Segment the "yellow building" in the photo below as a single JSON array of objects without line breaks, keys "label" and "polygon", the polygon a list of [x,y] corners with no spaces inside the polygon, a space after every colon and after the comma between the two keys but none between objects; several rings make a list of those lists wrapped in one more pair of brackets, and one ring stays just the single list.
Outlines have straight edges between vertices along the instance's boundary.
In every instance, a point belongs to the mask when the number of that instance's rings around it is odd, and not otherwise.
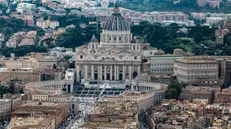
[{"label": "yellow building", "polygon": [[4,83],[6,82],[10,82],[12,80],[20,80],[24,82],[29,82],[40,81],[41,79],[41,73],[38,71],[37,71],[30,69],[16,69],[12,70],[8,69],[3,70],[5,71],[0,71],[0,82]]}]

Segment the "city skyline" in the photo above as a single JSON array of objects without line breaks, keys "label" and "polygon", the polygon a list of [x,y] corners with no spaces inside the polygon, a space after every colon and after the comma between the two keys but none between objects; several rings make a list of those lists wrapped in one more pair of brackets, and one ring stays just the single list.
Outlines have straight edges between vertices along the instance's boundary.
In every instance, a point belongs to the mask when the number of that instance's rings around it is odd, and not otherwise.
[{"label": "city skyline", "polygon": [[112,129],[218,129],[231,129],[231,104],[231,92],[230,88],[231,80],[231,4],[229,0],[166,0],[162,1],[138,0],[125,0],[121,1],[109,0],[26,0],[14,1],[0,0],[0,128],[9,129]]}]

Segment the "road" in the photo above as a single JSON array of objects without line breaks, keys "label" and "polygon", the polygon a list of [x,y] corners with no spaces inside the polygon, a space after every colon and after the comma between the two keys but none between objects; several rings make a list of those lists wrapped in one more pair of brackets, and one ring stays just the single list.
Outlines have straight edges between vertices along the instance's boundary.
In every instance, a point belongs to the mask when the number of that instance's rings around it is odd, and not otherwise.
[{"label": "road", "polygon": [[79,126],[83,125],[85,122],[84,118],[85,118],[87,114],[91,114],[94,110],[94,103],[90,102],[85,102],[87,103],[80,103],[79,106],[79,110],[82,112],[80,113],[75,117],[69,120],[68,126],[65,127],[65,129],[79,129]]}]

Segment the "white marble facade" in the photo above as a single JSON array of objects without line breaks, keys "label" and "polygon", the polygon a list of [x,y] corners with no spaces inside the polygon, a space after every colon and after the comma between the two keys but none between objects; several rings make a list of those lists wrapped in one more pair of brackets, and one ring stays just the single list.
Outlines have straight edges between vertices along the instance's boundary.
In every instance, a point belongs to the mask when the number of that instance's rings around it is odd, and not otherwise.
[{"label": "white marble facade", "polygon": [[114,11],[104,24],[102,33],[100,35],[100,42],[93,36],[89,43],[79,47],[76,50],[76,73],[77,81],[84,79],[85,81],[96,80],[103,80],[120,81],[131,80],[141,73],[142,59],[142,51],[145,49],[153,49],[153,51],[157,51],[155,48],[151,48],[148,44],[142,43],[138,43],[134,40],[131,32],[130,31],[130,26],[126,19],[121,15],[118,7],[116,6],[113,11]]}]

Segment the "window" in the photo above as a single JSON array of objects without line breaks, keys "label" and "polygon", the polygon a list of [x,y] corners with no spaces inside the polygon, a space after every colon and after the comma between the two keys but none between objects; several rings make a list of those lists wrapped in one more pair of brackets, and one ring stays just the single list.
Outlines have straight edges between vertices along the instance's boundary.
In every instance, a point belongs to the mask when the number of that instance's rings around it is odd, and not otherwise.
[{"label": "window", "polygon": [[80,59],[83,59],[83,57],[84,56],[80,55]]},{"label": "window", "polygon": [[116,41],[116,37],[114,37],[114,41]]},{"label": "window", "polygon": [[75,109],[75,105],[73,103],[72,105],[72,109]]},{"label": "window", "polygon": [[137,58],[137,56],[134,56],[135,61]]}]

